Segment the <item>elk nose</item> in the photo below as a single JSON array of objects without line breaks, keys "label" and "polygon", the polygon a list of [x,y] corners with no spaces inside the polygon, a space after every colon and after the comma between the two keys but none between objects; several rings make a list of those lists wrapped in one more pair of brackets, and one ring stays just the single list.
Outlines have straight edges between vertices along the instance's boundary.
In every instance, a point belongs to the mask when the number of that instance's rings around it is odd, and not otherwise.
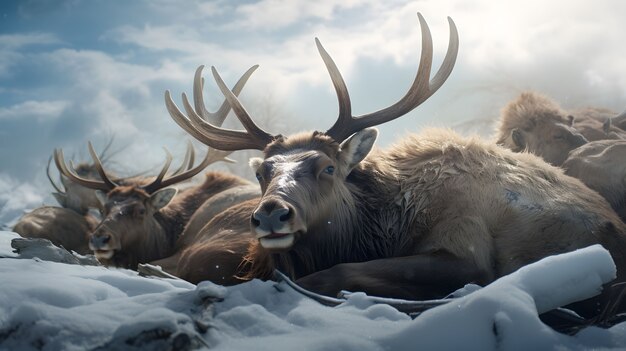
[{"label": "elk nose", "polygon": [[270,233],[275,232],[279,232],[287,224],[289,220],[293,215],[293,210],[289,207],[280,207],[272,209],[268,214],[264,211],[258,210],[253,213],[251,220],[253,227],[262,231]]},{"label": "elk nose", "polygon": [[106,234],[104,235],[92,236],[90,240],[91,245],[94,249],[98,249],[104,247],[110,242],[111,238],[110,234]]}]

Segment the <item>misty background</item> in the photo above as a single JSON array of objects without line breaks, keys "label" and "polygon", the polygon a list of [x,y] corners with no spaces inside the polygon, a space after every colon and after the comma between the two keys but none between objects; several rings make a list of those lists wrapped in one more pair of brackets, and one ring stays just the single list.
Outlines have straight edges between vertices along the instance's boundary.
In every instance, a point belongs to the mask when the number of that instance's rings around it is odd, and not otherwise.
[{"label": "misty background", "polygon": [[[230,87],[251,65],[260,64],[240,96],[244,104],[262,127],[274,134],[305,130],[327,130],[337,116],[336,94],[315,47],[314,38],[318,37],[336,62],[345,79],[352,98],[353,113],[359,115],[389,106],[404,94],[415,76],[419,59],[421,38],[416,12],[422,12],[431,29],[435,51],[433,73],[438,69],[448,44],[449,31],[446,16],[452,17],[459,31],[460,48],[456,66],[448,81],[435,95],[408,115],[379,127],[381,133],[377,145],[382,148],[401,136],[430,126],[451,127],[467,134],[478,133],[489,138],[500,109],[523,90],[535,90],[549,95],[567,109],[588,106],[604,107],[618,112],[626,109],[626,2],[615,0],[579,1],[517,1],[463,0],[381,1],[367,0],[153,1],[12,0],[0,2],[0,208],[0,223],[7,221],[25,208],[54,203],[44,169],[54,148],[61,148],[76,161],[89,161],[86,142],[91,140],[99,151],[113,138],[109,168],[120,175],[159,169],[165,157],[163,147],[170,149],[180,163],[188,136],[170,118],[164,106],[163,93],[168,88],[181,107],[180,93],[191,94],[194,70],[204,64],[205,98],[209,111],[215,111],[223,99],[209,72],[214,64]],[[244,160],[250,153],[239,154],[240,165],[230,168],[241,175],[250,176]],[[199,158],[206,148],[196,142]]]}]

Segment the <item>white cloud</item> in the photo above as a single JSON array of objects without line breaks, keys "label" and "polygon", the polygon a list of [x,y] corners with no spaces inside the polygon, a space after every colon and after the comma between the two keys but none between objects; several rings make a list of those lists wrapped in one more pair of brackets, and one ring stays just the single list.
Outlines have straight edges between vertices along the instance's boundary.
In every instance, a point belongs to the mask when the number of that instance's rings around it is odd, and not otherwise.
[{"label": "white cloud", "polygon": [[18,49],[26,46],[37,45],[41,45],[58,44],[62,42],[54,34],[48,33],[20,33],[18,34],[0,34],[0,47],[4,47],[4,50],[9,49]]},{"label": "white cloud", "polygon": [[42,194],[42,190],[32,184],[18,181],[4,173],[0,173],[0,226],[3,224],[10,224],[20,217],[24,209],[31,209],[42,205],[44,201]]},{"label": "white cloud", "polygon": [[9,108],[0,107],[0,119],[34,118],[41,122],[44,121],[58,118],[66,109],[69,105],[69,101],[38,101],[30,100],[8,107]]}]

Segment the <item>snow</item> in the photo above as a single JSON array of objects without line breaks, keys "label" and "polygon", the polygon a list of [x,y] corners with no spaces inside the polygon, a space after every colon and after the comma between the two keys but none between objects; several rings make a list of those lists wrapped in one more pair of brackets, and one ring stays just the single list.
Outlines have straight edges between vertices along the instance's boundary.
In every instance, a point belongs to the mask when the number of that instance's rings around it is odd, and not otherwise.
[{"label": "snow", "polygon": [[46,261],[36,258],[16,258],[10,247],[10,240],[19,236],[14,233],[0,231],[0,282],[0,350],[100,350],[189,349],[209,347],[219,350],[385,350],[445,349],[450,350],[545,350],[626,349],[626,322],[607,329],[589,327],[574,336],[559,334],[541,322],[537,313],[598,294],[601,285],[613,279],[616,269],[608,252],[597,245],[569,253],[550,257],[523,268],[481,289],[468,285],[461,295],[466,295],[447,304],[428,310],[413,320],[389,305],[375,304],[363,293],[348,294],[346,302],[336,307],[323,306],[291,289],[284,283],[253,281],[233,287],[224,287],[207,282],[194,285],[180,280],[140,277],[135,271]]}]

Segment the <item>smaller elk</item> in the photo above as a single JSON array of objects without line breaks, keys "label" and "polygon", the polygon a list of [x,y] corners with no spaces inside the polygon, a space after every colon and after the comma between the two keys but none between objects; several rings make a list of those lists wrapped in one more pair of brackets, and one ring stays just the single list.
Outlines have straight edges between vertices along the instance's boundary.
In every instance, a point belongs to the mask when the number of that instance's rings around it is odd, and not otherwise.
[{"label": "smaller elk", "polygon": [[626,140],[601,140],[591,142],[572,151],[561,167],[565,168],[565,173],[579,179],[590,188],[598,192],[606,199],[626,223]]},{"label": "smaller elk", "polygon": [[533,92],[524,92],[517,99],[511,102],[502,110],[496,143],[517,152],[528,151],[541,157],[550,164],[560,166],[570,151],[589,142],[584,136],[572,126],[574,118],[566,115],[556,103],[546,97]]},{"label": "smaller elk", "polygon": [[[104,209],[104,218],[90,236],[89,245],[99,260],[108,265],[136,268],[138,263],[146,263],[172,256],[176,248],[176,242],[190,218],[205,201],[227,189],[250,184],[246,179],[220,172],[207,172],[205,180],[201,184],[178,191],[170,186],[187,180],[199,173],[210,164],[219,161],[231,161],[225,157],[231,152],[218,151],[210,148],[202,162],[195,167],[166,177],[172,159],[169,153],[164,165],[156,178],[137,177],[118,182],[112,180],[103,167],[91,144],[89,144],[89,151],[101,179],[97,180],[86,179],[78,175],[66,165],[62,151],[56,149],[54,158],[58,168],[64,176],[86,188],[94,189]],[[221,125],[231,108],[225,101],[216,113],[198,109],[202,116],[213,123]],[[238,94],[255,68],[254,66],[242,76],[233,89],[233,94]],[[194,94],[197,103],[204,107],[201,94]],[[203,83],[198,83],[200,90]]]},{"label": "smaller elk", "polygon": [[626,132],[613,124],[613,113],[608,110],[599,108],[585,108],[569,112],[563,110],[555,101],[535,92],[524,92],[517,99],[511,102],[502,110],[497,137],[497,143],[516,152],[528,151],[541,157],[549,163],[558,166],[566,159],[569,152],[589,141],[609,139],[626,139]]},{"label": "smaller elk", "polygon": [[42,206],[22,216],[13,228],[13,231],[27,238],[42,238],[50,240],[55,245],[64,247],[65,249],[75,251],[80,254],[85,254],[90,253],[88,242],[88,235],[97,225],[98,219],[90,214],[82,215],[71,209],[51,206]]}]

